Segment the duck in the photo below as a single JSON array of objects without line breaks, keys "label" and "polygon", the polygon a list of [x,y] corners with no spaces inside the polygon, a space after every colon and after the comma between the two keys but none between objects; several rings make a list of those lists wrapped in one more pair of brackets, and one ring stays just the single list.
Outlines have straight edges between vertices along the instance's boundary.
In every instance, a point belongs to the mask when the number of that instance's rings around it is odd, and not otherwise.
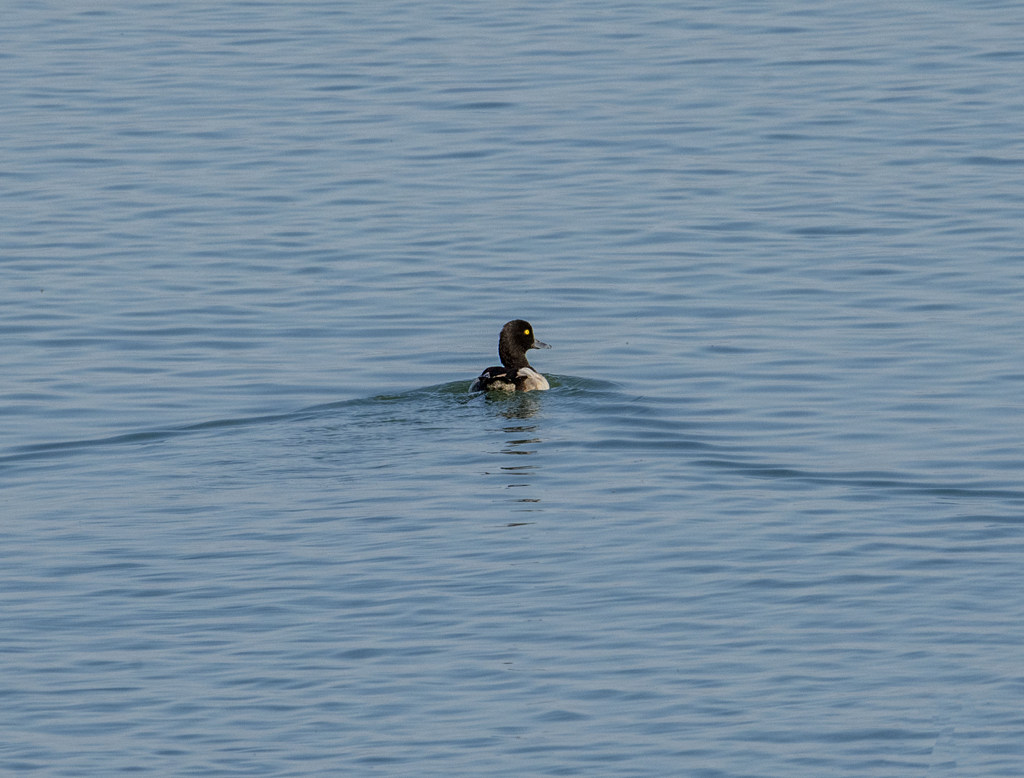
[{"label": "duck", "polygon": [[536,339],[532,325],[525,320],[516,319],[506,323],[500,332],[499,339],[498,352],[502,365],[486,368],[474,381],[470,387],[470,392],[485,391],[523,391],[548,390],[550,386],[546,378],[532,367],[527,360],[526,351],[530,349],[547,349],[552,347]]}]

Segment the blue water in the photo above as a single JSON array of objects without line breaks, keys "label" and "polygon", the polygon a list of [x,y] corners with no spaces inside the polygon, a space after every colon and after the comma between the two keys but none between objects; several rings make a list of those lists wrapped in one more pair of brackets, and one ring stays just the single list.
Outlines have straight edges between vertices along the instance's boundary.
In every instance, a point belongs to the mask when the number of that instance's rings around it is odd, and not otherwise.
[{"label": "blue water", "polygon": [[[1024,764],[1024,14],[1017,3],[580,3],[227,3],[9,4],[0,33],[0,333],[0,772],[21,775],[198,775],[1021,776]],[[513,317],[527,318],[553,350],[530,353],[552,390],[511,397],[468,394],[470,379],[494,361],[498,329]]]}]

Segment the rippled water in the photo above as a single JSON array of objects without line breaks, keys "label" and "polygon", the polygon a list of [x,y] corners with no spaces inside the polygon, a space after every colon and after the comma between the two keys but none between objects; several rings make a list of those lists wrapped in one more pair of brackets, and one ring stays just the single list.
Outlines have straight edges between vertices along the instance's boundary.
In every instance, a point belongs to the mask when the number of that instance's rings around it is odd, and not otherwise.
[{"label": "rippled water", "polygon": [[[1019,776],[1024,769],[1023,221],[1024,18],[1016,4],[704,4],[231,3],[107,4],[80,10],[16,2],[0,34],[3,169],[0,190],[0,690],[0,771],[46,775],[826,775]],[[511,397],[468,394],[469,380],[493,361],[498,329],[511,317],[527,317],[553,350],[530,353],[552,390]]]}]

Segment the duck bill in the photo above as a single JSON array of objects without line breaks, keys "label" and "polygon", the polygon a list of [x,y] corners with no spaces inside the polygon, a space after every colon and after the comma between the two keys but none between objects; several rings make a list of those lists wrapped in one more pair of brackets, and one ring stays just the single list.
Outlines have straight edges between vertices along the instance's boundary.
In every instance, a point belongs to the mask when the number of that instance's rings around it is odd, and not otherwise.
[{"label": "duck bill", "polygon": [[551,347],[549,344],[535,340],[530,348],[539,349],[550,349]]}]

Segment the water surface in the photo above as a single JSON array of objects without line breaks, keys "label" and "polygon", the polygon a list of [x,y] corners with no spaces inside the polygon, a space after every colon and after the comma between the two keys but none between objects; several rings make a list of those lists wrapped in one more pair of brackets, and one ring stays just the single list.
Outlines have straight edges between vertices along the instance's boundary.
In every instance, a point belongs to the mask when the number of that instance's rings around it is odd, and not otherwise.
[{"label": "water surface", "polygon": [[[306,3],[108,4],[72,12],[21,2],[6,13],[0,91],[5,97],[0,224],[0,556],[1,769],[18,774],[389,775],[1018,776],[1024,763],[1023,455],[1024,273],[1021,250],[1022,15],[1013,3],[827,6],[575,5]],[[469,395],[469,381],[494,359],[498,329],[513,317],[528,318],[553,349],[530,355],[553,389],[517,397]]]}]

